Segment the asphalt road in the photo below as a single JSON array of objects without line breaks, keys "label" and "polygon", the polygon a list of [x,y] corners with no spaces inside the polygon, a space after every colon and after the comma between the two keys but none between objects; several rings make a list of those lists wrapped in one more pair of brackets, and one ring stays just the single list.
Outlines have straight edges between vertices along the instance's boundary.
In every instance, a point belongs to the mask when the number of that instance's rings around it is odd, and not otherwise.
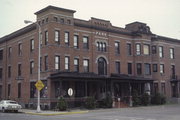
[{"label": "asphalt road", "polygon": [[80,114],[62,115],[50,116],[46,116],[32,115],[21,113],[0,113],[0,120],[180,120],[180,105],[164,105],[162,106],[158,106],[142,107],[130,108],[112,109],[106,109],[96,110],[92,110],[87,113]]}]

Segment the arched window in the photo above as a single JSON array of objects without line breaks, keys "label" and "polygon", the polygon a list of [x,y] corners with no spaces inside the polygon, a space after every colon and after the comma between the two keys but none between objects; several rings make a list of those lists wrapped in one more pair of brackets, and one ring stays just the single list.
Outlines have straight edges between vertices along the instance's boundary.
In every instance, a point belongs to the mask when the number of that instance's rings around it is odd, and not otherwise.
[{"label": "arched window", "polygon": [[98,74],[101,75],[107,75],[107,64],[106,60],[102,57],[101,56],[98,60]]}]

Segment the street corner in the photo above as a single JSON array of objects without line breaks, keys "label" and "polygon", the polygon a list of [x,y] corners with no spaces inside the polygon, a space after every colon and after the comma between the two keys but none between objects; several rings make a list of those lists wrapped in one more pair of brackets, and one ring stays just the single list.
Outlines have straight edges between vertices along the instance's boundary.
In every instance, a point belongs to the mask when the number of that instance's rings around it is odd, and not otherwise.
[{"label": "street corner", "polygon": [[50,116],[61,115],[65,115],[78,114],[82,114],[90,112],[88,111],[72,111],[68,112],[70,111],[64,112],[49,112],[44,111],[40,112],[39,113],[37,112],[24,112],[25,114],[34,115],[46,116]]}]

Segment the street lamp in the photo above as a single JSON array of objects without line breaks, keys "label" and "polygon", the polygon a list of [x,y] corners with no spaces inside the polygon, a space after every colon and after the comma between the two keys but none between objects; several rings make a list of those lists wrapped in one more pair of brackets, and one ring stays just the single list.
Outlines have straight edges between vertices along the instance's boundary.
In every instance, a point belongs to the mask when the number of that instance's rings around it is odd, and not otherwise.
[{"label": "street lamp", "polygon": [[[38,77],[37,81],[40,80],[40,57],[41,53],[40,49],[41,37],[41,27],[38,23],[27,20],[24,20],[25,25],[26,24],[33,23],[37,25],[38,27],[38,37],[39,35],[38,40],[39,41],[38,48]],[[37,107],[37,112],[41,112],[40,103],[40,90],[37,90],[38,92]]]}]

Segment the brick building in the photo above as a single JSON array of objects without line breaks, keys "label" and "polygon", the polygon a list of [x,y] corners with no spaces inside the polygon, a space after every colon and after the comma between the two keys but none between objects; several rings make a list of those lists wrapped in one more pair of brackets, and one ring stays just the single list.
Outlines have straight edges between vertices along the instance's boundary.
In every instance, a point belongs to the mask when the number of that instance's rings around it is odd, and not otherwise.
[{"label": "brick building", "polygon": [[[107,94],[111,94],[114,99],[120,97],[122,102],[129,103],[128,99],[131,95],[133,90],[137,90],[139,95],[143,94],[145,91],[151,94],[158,92],[165,94],[170,99],[178,100],[180,96],[180,84],[179,80],[180,74],[180,64],[178,64],[180,57],[180,41],[176,39],[161,36],[151,33],[150,28],[145,23],[137,22],[127,24],[125,28],[116,27],[111,24],[110,21],[94,18],[92,18],[88,21],[78,19],[73,16],[75,12],[74,10],[65,9],[52,6],[49,6],[35,13],[37,17],[37,22],[41,27],[41,32],[40,37],[42,38],[41,43],[41,65],[41,79],[46,86],[41,91],[41,105],[53,108],[59,96],[63,96],[69,100],[74,101],[77,107],[86,96],[94,96],[98,100],[103,99]],[[37,103],[37,92],[34,85],[37,80],[38,58],[38,26],[34,23],[15,32],[1,38],[0,39],[0,99],[13,99],[18,101],[26,107],[31,107]],[[67,92],[69,88],[73,88],[73,96],[68,96]]]}]

